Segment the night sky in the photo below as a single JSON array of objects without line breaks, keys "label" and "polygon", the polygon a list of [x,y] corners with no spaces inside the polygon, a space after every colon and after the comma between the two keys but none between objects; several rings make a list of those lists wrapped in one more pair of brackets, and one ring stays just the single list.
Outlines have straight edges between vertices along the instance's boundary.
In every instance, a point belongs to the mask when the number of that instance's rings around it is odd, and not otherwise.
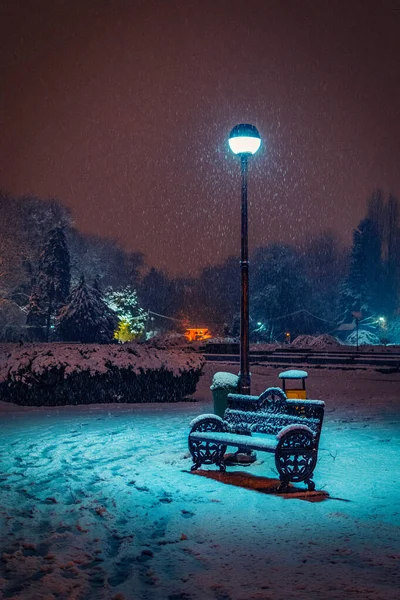
[{"label": "night sky", "polygon": [[350,244],[352,230],[364,214],[366,199],[377,186],[400,195],[400,11],[393,2],[359,1],[179,0],[0,0],[0,187],[15,195],[34,194],[43,198],[55,197],[71,207],[79,229],[117,239],[126,249],[145,252],[147,262],[174,275],[196,275],[205,264],[222,262],[228,255],[240,252],[240,162],[228,151],[227,140],[230,129],[239,122],[252,122],[260,131],[264,146],[250,164],[249,185],[250,248],[275,241],[301,243],[329,226],[339,233],[343,241]]}]

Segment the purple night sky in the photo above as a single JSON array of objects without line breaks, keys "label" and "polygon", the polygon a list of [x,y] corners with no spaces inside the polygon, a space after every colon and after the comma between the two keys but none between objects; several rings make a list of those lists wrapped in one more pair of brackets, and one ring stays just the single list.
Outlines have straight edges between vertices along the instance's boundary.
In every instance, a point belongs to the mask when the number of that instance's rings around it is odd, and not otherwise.
[{"label": "purple night sky", "polygon": [[249,122],[258,126],[264,145],[250,165],[249,194],[250,248],[278,240],[299,243],[329,227],[340,233],[342,240],[349,244],[352,231],[364,213],[366,199],[377,186],[400,195],[400,41],[400,11],[390,2],[358,1],[275,2],[267,0],[162,1],[148,0],[2,0],[0,11],[0,125],[0,187],[14,195],[33,194],[43,198],[55,197],[70,206],[79,229],[117,239],[126,249],[144,251],[148,263],[174,274],[197,274],[205,264],[221,262],[230,254],[239,252],[240,206],[240,162],[229,153],[226,137],[236,123]]}]

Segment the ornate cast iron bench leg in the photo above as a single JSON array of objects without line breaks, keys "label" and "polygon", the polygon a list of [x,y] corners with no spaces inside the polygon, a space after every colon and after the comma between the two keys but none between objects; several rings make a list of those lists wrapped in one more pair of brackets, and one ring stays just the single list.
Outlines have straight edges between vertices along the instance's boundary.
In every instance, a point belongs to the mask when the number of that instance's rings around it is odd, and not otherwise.
[{"label": "ornate cast iron bench leg", "polygon": [[310,478],[305,479],[305,483],[307,484],[309,492],[310,491],[314,491],[315,489],[315,484],[313,480],[311,478],[313,477],[313,473],[311,473],[309,477]]},{"label": "ornate cast iron bench leg", "polygon": [[201,467],[201,463],[197,462],[195,463],[191,466],[191,471],[194,471],[200,468]]},{"label": "ornate cast iron bench leg", "polygon": [[[192,471],[199,469],[202,464],[214,464],[218,466],[221,472],[226,470],[223,458],[226,452],[227,445],[216,442],[193,439],[192,440],[189,433],[189,450],[193,459],[193,465],[191,468]],[[222,420],[218,417],[210,416],[206,416],[205,418],[199,421],[192,427],[191,432],[221,432],[226,430]]]},{"label": "ornate cast iron bench leg", "polygon": [[289,482],[299,482],[303,481],[307,484],[310,491],[315,490],[315,485],[311,478],[312,478],[317,459],[317,451],[314,438],[311,432],[300,430],[290,430],[282,436],[279,441],[275,453],[275,464],[280,476],[280,482],[279,491],[284,491],[287,489]]},{"label": "ornate cast iron bench leg", "polygon": [[277,489],[278,492],[285,493],[287,490],[289,486],[289,479],[285,477],[281,476],[280,477],[280,483]]},{"label": "ornate cast iron bench leg", "polygon": [[223,459],[226,452],[226,445],[214,442],[195,440],[190,440],[189,444],[190,446],[194,464],[192,465],[191,470],[192,471],[199,469],[202,464],[214,464],[219,467],[220,471],[224,472],[227,470]]}]

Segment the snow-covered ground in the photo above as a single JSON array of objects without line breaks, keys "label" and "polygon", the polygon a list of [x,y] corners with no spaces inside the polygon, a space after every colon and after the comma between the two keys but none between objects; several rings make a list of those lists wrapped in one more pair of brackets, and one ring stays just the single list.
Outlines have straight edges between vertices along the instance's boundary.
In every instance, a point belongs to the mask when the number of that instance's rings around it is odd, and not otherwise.
[{"label": "snow-covered ground", "polygon": [[[166,405],[98,405],[56,408],[26,408],[0,403],[0,524],[1,530],[0,597],[16,600],[181,600],[354,599],[398,599],[400,546],[399,526],[400,470],[399,416],[400,408],[400,374],[386,375],[373,371],[309,369],[309,397],[326,400],[326,417],[321,438],[319,460],[315,474],[316,493],[306,493],[301,485],[285,496],[274,494],[275,479],[273,455],[258,453],[258,461],[249,467],[230,467],[225,475],[210,468],[192,475],[187,450],[188,423],[195,415],[212,411],[210,386],[213,372],[225,370],[235,373],[236,365],[207,365],[195,396],[197,402]],[[258,365],[253,367],[253,394],[278,383],[278,369]]]}]

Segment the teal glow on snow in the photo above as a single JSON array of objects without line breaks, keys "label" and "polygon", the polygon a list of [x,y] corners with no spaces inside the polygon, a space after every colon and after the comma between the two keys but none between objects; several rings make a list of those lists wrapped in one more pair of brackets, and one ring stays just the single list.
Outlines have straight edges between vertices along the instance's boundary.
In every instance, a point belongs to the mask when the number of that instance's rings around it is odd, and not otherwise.
[{"label": "teal glow on snow", "polygon": [[[186,442],[192,419],[213,409],[209,387],[215,368],[230,369],[231,365],[222,363],[213,367],[207,364],[193,402],[165,404],[117,404],[32,408],[12,406],[0,401],[0,533],[2,556],[0,563],[0,597],[28,600],[59,598],[101,600],[138,598],[152,600],[172,598],[208,599],[297,598],[398,600],[399,510],[400,479],[392,475],[400,471],[400,443],[398,432],[400,374],[342,369],[309,369],[310,389],[326,402],[327,411],[319,448],[315,494],[304,493],[301,484],[285,497],[270,491],[277,484],[274,461],[260,453],[257,462],[247,467],[231,466],[225,475],[207,464],[194,475]],[[277,379],[277,368],[253,365],[252,387],[258,393]]]}]

